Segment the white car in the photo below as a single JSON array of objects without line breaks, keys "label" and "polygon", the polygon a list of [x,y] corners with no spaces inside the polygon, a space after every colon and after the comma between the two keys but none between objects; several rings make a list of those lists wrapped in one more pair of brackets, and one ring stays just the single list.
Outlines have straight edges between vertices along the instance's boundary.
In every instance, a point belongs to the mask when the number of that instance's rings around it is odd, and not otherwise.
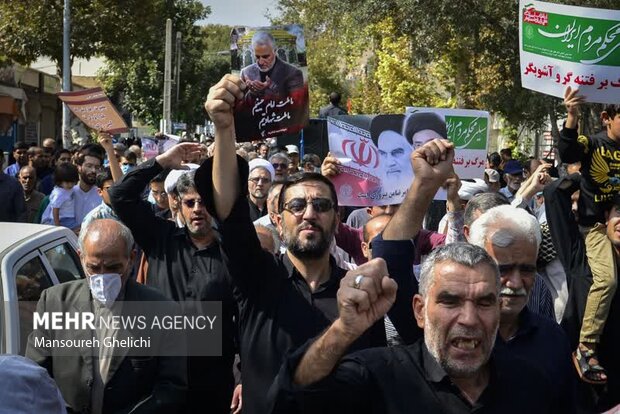
[{"label": "white car", "polygon": [[68,228],[34,224],[0,222],[0,293],[2,300],[0,307],[0,354],[8,353],[24,355],[28,336],[32,329],[32,313],[43,290],[53,285],[78,279],[85,278],[77,253],[78,243],[76,235]]}]

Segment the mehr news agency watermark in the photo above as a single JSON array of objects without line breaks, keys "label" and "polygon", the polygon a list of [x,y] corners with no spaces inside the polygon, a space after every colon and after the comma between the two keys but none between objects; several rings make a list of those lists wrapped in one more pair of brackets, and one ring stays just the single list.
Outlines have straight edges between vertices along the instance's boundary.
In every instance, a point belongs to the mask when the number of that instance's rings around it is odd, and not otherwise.
[{"label": "mehr news agency watermark", "polygon": [[62,310],[34,310],[32,314],[32,333],[29,339],[29,345],[52,353],[57,356],[72,356],[77,351],[88,351],[98,354],[103,347],[107,354],[141,356],[220,356],[222,352],[222,309],[221,302],[183,302],[179,304],[172,302],[135,302],[125,301],[116,303],[110,307],[101,306],[96,309],[89,303]]}]

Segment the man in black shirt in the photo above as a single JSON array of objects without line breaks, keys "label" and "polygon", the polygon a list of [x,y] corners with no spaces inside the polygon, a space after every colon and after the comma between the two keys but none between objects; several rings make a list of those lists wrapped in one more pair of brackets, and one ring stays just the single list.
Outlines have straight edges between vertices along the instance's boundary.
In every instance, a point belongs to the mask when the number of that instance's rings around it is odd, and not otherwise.
[{"label": "man in black shirt", "polygon": [[273,413],[311,412],[392,413],[416,412],[425,413],[554,413],[549,384],[540,372],[524,361],[492,349],[499,326],[499,272],[494,260],[481,248],[464,243],[454,243],[433,251],[422,266],[418,293],[414,298],[413,307],[418,325],[424,329],[424,339],[409,346],[364,350],[343,358],[351,343],[388,310],[384,298],[391,288],[381,272],[365,273],[361,280],[346,277],[339,292],[339,317],[319,339],[292,355],[285,364],[272,391],[274,400]]},{"label": "man in black shirt", "polygon": [[254,221],[268,214],[267,200],[269,191],[275,176],[275,172],[271,163],[260,158],[256,158],[249,162],[248,193],[248,202],[251,220]]},{"label": "man in black shirt", "polygon": [[[234,294],[239,308],[240,348],[243,378],[243,413],[267,413],[267,394],[286,354],[322,332],[338,315],[336,294],[346,271],[338,267],[329,253],[329,246],[338,222],[336,193],[332,183],[320,174],[308,173],[283,185],[279,198],[277,225],[288,252],[278,257],[262,250],[250,219],[245,195],[247,190],[248,163],[236,157],[232,109],[235,99],[241,99],[246,85],[237,77],[228,74],[210,90],[206,106],[209,116],[216,126],[216,143],[214,157],[204,162],[196,174],[196,184],[203,200],[207,200],[207,209],[218,221],[218,229],[221,233],[221,248],[234,288]],[[352,350],[386,345],[384,325],[382,319],[373,324],[352,346]],[[395,307],[400,314],[403,309],[411,321],[410,297],[403,307]],[[402,319],[390,312],[390,317],[398,330]],[[368,266],[378,266],[376,259]]]},{"label": "man in black shirt", "polygon": [[135,239],[147,257],[148,267],[146,284],[158,289],[168,297],[176,301],[222,301],[222,357],[188,357],[188,396],[187,413],[201,412],[207,408],[214,413],[228,413],[234,384],[232,372],[233,359],[235,353],[233,339],[235,330],[233,320],[235,309],[231,289],[215,235],[211,226],[211,219],[205,208],[205,199],[200,197],[195,188],[192,171],[179,177],[175,190],[181,202],[179,213],[184,218],[185,228],[177,228],[174,222],[156,216],[147,202],[141,199],[141,194],[150,181],[165,169],[181,169],[183,160],[200,154],[200,144],[181,143],[153,159],[146,161],[123,177],[123,179],[109,190],[111,204],[121,221],[130,228]]},{"label": "man in black shirt", "polygon": [[341,95],[337,92],[332,92],[329,97],[330,104],[324,107],[320,108],[319,113],[319,117],[324,119],[328,117],[328,116],[347,115],[347,111],[339,106],[341,99]]}]

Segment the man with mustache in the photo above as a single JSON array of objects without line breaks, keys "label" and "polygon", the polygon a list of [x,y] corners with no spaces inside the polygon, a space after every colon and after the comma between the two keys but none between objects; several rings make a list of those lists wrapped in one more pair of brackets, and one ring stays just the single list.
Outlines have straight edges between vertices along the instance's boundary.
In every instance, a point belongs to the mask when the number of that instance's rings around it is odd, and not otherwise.
[{"label": "man with mustache", "polygon": [[102,170],[103,158],[102,156],[103,150],[98,144],[86,144],[80,151],[76,159],[76,163],[78,167],[79,179],[78,185],[73,187],[73,191],[75,198],[75,217],[77,222],[81,223],[88,213],[99,205],[103,201],[98,192],[96,181],[97,174]]},{"label": "man with mustache", "polygon": [[474,221],[469,230],[468,237],[469,242],[485,249],[497,262],[501,276],[500,305],[500,322],[496,348],[504,349],[526,360],[533,362],[543,373],[553,386],[554,395],[561,408],[560,412],[574,412],[574,378],[572,370],[570,345],[565,333],[555,322],[530,311],[526,305],[537,275],[536,264],[541,238],[541,231],[537,219],[525,210],[508,205],[502,205],[488,210]]},{"label": "man with mustache", "polygon": [[422,265],[418,294],[413,297],[413,309],[417,323],[424,331],[424,338],[413,345],[371,349],[344,356],[350,344],[390,307],[385,302],[385,295],[393,294],[389,281],[380,273],[365,272],[362,284],[343,281],[339,294],[339,317],[316,341],[291,355],[282,367],[274,393],[275,402],[271,413],[315,412],[328,413],[404,413],[409,412],[432,413],[555,413],[549,382],[531,365],[493,347],[500,320],[499,297],[500,285],[498,268],[493,259],[482,248],[464,243],[455,243],[435,249]]},{"label": "man with mustache", "polygon": [[[338,315],[337,291],[344,278],[346,271],[338,266],[328,250],[339,220],[337,198],[334,186],[329,179],[317,173],[298,174],[283,184],[279,196],[275,222],[287,251],[276,257],[262,249],[251,221],[246,199],[249,169],[248,164],[235,154],[235,135],[233,105],[243,97],[248,85],[235,75],[227,75],[211,89],[205,106],[216,128],[214,157],[205,161],[196,173],[196,187],[209,212],[218,222],[222,254],[232,281],[239,314],[240,342],[243,382],[243,413],[268,413],[268,392],[286,354],[321,333]],[[352,350],[386,345],[383,319],[379,319],[352,346]],[[357,268],[360,272],[377,267],[383,261],[372,261],[364,267]],[[389,314],[396,326],[400,319]],[[410,307],[405,302],[404,310],[410,315]]]}]

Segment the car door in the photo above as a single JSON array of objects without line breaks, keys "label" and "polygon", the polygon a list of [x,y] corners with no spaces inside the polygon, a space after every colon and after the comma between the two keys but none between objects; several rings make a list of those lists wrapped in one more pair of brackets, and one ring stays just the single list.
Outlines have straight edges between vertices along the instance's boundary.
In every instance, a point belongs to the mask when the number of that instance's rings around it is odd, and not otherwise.
[{"label": "car door", "polygon": [[57,284],[84,278],[84,274],[77,254],[75,241],[64,237],[52,241],[46,240],[41,240],[42,244],[29,252],[16,261],[9,276],[13,278],[14,285],[8,284],[8,293],[9,301],[5,303],[6,314],[4,319],[6,329],[2,330],[8,336],[2,341],[6,346],[5,352],[24,355],[28,337],[32,329],[33,320],[32,316],[42,292],[49,287]]}]

